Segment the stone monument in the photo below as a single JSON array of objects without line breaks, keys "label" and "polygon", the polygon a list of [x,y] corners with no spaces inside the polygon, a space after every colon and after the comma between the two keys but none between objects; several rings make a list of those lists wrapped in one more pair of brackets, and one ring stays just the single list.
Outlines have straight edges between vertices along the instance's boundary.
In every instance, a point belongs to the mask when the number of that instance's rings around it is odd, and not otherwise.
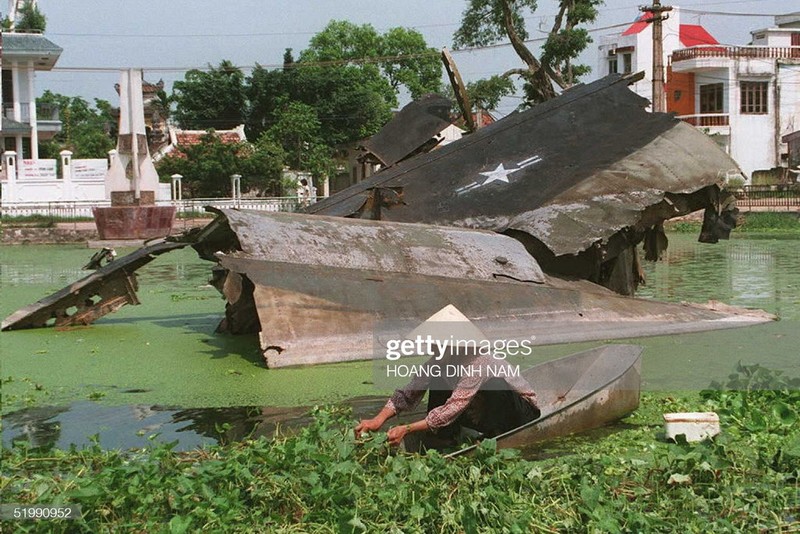
[{"label": "stone monument", "polygon": [[139,240],[163,237],[169,234],[174,223],[176,210],[174,206],[157,206],[155,201],[158,188],[158,176],[148,149],[146,134],[142,93],[142,70],[130,69],[121,73],[119,88],[120,104],[119,132],[116,151],[112,155],[105,181],[106,195],[111,201],[111,207],[92,208],[100,240]]}]

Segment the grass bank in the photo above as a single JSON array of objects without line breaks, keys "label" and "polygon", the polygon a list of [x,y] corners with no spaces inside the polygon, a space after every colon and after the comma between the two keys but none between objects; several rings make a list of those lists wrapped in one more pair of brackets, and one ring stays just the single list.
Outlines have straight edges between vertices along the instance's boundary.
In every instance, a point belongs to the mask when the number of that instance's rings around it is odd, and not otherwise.
[{"label": "grass bank", "polygon": [[[787,212],[749,212],[741,215],[742,221],[738,227],[734,229],[732,233],[795,233],[800,234],[800,214]],[[666,231],[677,233],[699,233],[702,225],[702,221],[668,221],[665,225]]]},{"label": "grass bank", "polygon": [[[103,451],[99,447],[67,451],[39,451],[19,446],[2,452],[5,475],[1,489],[5,503],[81,504],[84,517],[78,521],[4,522],[18,532],[250,532],[255,530],[275,532],[567,532],[680,531],[684,532],[779,531],[800,527],[800,431],[796,424],[800,414],[798,383],[758,366],[739,367],[728,383],[718,389],[678,395],[645,394],[640,410],[627,419],[627,429],[595,442],[577,444],[568,455],[537,461],[522,459],[516,451],[496,449],[492,440],[486,441],[473,457],[448,460],[436,452],[422,456],[391,453],[381,432],[361,442],[354,439],[349,415],[335,409],[316,410],[313,423],[297,435],[207,448],[187,453],[174,453],[169,445],[134,451]],[[725,431],[711,443],[666,443],[660,434],[664,411],[717,410]]]}]

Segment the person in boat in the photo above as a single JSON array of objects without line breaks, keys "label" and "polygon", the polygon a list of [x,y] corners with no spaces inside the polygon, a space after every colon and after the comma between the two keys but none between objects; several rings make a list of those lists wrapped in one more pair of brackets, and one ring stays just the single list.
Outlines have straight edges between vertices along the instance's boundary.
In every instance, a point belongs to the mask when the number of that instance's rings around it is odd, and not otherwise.
[{"label": "person in boat", "polygon": [[[490,439],[541,417],[536,394],[528,381],[505,360],[474,351],[468,353],[453,351],[433,355],[406,386],[396,390],[376,416],[362,420],[355,428],[356,435],[380,430],[387,421],[398,414],[414,409],[428,392],[427,414],[424,419],[390,428],[387,433],[390,444],[397,445],[405,441],[406,449],[417,450],[432,448],[439,449],[458,445],[462,428],[471,429]],[[454,315],[468,321],[458,310],[445,308],[442,312],[448,320]],[[483,334],[475,334],[473,339]]]}]

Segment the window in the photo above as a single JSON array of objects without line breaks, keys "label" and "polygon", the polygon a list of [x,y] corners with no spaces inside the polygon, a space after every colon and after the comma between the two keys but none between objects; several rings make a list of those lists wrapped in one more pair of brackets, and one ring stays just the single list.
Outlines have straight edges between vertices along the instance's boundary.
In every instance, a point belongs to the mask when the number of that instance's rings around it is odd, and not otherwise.
[{"label": "window", "polygon": [[616,57],[615,57],[608,59],[608,74],[613,74],[618,73],[618,62]]},{"label": "window", "polygon": [[623,56],[624,74],[628,74],[632,72],[632,54],[630,53],[624,53]]},{"label": "window", "polygon": [[3,112],[9,119],[11,114],[6,110],[10,110],[13,106],[14,99],[13,96],[12,73],[10,70],[4,69],[2,71],[2,94]]},{"label": "window", "polygon": [[740,82],[741,101],[740,112],[743,114],[766,114],[768,111],[768,82]]},{"label": "window", "polygon": [[724,113],[723,94],[723,83],[716,83],[714,84],[709,84],[701,85],[699,89],[700,99],[700,114],[713,113]]}]

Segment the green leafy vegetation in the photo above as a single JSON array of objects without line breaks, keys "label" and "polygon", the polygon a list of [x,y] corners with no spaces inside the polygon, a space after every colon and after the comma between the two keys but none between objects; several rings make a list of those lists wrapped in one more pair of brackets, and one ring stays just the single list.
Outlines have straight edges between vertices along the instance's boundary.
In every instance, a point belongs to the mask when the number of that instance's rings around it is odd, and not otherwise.
[{"label": "green leafy vegetation", "polygon": [[73,152],[73,158],[108,158],[108,152],[115,147],[116,123],[111,104],[106,100],[95,99],[95,108],[81,97],[70,97],[46,90],[42,96],[37,99],[37,107],[43,109],[49,106],[57,107],[62,128],[52,139],[40,143],[40,157],[60,160],[59,153],[65,149]]},{"label": "green leafy vegetation", "polygon": [[29,0],[23,4],[18,13],[18,19],[14,25],[15,29],[19,31],[27,31],[44,32],[46,28],[46,17],[41,12],[33,1]]},{"label": "green leafy vegetation", "polygon": [[[194,129],[228,129],[245,123],[247,136],[257,150],[266,146],[279,147],[281,151],[267,150],[262,162],[270,169],[286,167],[312,173],[318,180],[336,174],[335,155],[346,145],[374,134],[390,119],[401,90],[407,91],[413,98],[441,89],[441,66],[437,51],[428,47],[421,33],[407,28],[394,28],[380,34],[370,24],[358,25],[345,21],[332,21],[312,39],[296,61],[290,48],[285,51],[282,69],[269,69],[257,65],[248,77],[228,60],[204,71],[194,70],[187,73],[184,80],[176,82],[170,101],[176,104],[174,116],[182,127]],[[189,160],[199,160],[196,165],[214,168],[214,180],[224,183],[233,171],[220,174],[215,167],[227,167],[229,160],[224,164],[208,151],[200,153],[189,148],[182,150]],[[159,174],[164,176],[187,164],[166,157],[159,165]],[[210,171],[198,176],[186,168],[180,172],[189,188],[194,181],[208,183]],[[204,191],[214,189],[203,184]]]},{"label": "green leafy vegetation", "polygon": [[[800,232],[800,218],[796,213],[782,212],[749,212],[740,215],[740,224],[732,231],[735,233],[791,233]],[[701,221],[668,221],[665,225],[666,231],[677,233],[689,233],[694,234],[699,233],[702,225]]]},{"label": "green leafy vegetation", "polygon": [[737,227],[736,231],[745,232],[768,232],[773,231],[777,232],[792,231],[800,231],[800,219],[797,214],[793,213],[767,212],[755,212],[746,214],[744,224]]},{"label": "green leafy vegetation", "polygon": [[[579,77],[591,71],[588,66],[574,63],[578,56],[592,41],[586,29],[580,26],[594,21],[598,13],[597,8],[603,0],[560,0],[559,9],[538,57],[528,47],[526,43],[530,36],[527,30],[525,16],[534,13],[538,6],[537,0],[469,0],[468,5],[462,15],[461,25],[454,35],[454,46],[458,48],[487,46],[508,39],[525,67],[507,71],[501,77],[519,76],[522,81],[527,106],[545,101],[556,96],[555,86],[565,89],[577,83]],[[493,89],[496,99],[508,93],[508,87],[495,81],[485,84],[481,88],[483,95],[487,89]]]},{"label": "green leafy vegetation", "polygon": [[210,129],[197,144],[181,147],[181,155],[163,158],[158,165],[158,171],[161,176],[169,176],[176,174],[184,175],[183,186],[184,194],[188,197],[202,198],[231,196],[231,175],[238,173],[241,177],[241,190],[246,191],[256,191],[265,196],[281,196],[281,173],[284,156],[282,148],[267,138],[263,138],[256,143],[243,142],[233,143],[225,142]]},{"label": "green leafy vegetation", "polygon": [[[104,451],[97,445],[85,449],[42,451],[19,445],[3,450],[4,477],[1,488],[5,502],[64,504],[81,504],[85,518],[75,523],[14,523],[16,531],[79,532],[113,531],[248,532],[256,525],[263,531],[325,532],[550,532],[573,531],[602,532],[659,531],[706,532],[775,531],[800,527],[800,431],[795,423],[800,415],[800,382],[759,366],[739,366],[726,384],[698,393],[644,395],[641,409],[626,420],[626,428],[598,441],[567,440],[566,454],[537,461],[522,458],[516,450],[496,450],[494,441],[486,440],[472,457],[449,460],[434,451],[422,456],[390,452],[383,432],[355,440],[348,411],[332,408],[314,410],[312,423],[294,435],[254,440],[180,453],[173,451],[175,443],[128,451]],[[695,444],[663,441],[661,413],[692,410],[717,410],[724,430],[715,440]]]},{"label": "green leafy vegetation", "polygon": [[57,221],[55,217],[38,214],[32,214],[34,215],[14,216],[3,215],[0,221],[3,226],[12,227],[54,228]]}]

